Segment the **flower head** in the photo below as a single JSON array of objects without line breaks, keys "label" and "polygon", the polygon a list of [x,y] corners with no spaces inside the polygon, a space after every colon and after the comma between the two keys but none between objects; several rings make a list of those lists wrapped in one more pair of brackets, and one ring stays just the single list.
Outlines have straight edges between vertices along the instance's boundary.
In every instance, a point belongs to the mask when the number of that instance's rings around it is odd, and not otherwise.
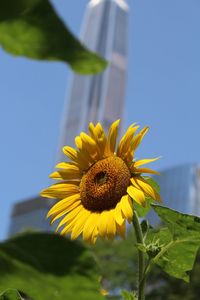
[{"label": "flower head", "polygon": [[126,221],[131,222],[134,214],[133,201],[137,202],[140,205],[145,206],[145,198],[148,196],[156,200],[160,200],[160,196],[148,182],[142,177],[142,173],[158,174],[157,172],[142,166],[157,159],[157,158],[134,161],[134,155],[136,150],[149,128],[146,127],[136,134],[139,126],[132,124],[128,129],[116,147],[117,136],[119,125],[119,119],[110,126],[108,138],[99,122],[95,127],[93,123],[89,123],[89,135],[83,132],[75,138],[76,150],[72,147],[66,146],[62,149],[64,153],[72,162],[61,162],[55,167],[59,170],[50,175],[49,177],[59,181],[41,192],[42,197],[55,198],[59,200],[49,211],[48,217],[51,217],[51,223],[61,218],[57,230],[61,228],[61,234],[71,233],[71,238],[75,239],[82,233],[84,240],[94,244],[98,236],[109,239],[113,239],[117,232],[121,237],[125,236]]}]

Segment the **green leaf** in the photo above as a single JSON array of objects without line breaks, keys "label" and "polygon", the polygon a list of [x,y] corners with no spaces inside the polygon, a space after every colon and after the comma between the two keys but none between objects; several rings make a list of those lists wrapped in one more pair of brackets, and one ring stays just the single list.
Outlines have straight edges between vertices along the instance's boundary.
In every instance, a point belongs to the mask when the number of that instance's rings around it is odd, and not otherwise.
[{"label": "green leaf", "polygon": [[58,300],[68,299],[70,300],[77,299],[84,300],[103,299],[99,291],[100,287],[98,281],[99,277],[97,269],[96,263],[91,252],[78,242],[73,242],[68,239],[55,234],[33,233],[22,235],[0,244],[0,290],[5,290],[10,287],[15,287],[23,297],[27,294],[31,299],[38,300],[47,300],[51,299]]},{"label": "green leaf", "polygon": [[147,215],[151,208],[151,203],[152,205],[155,201],[152,198],[148,197],[145,198],[145,203],[146,203],[145,207],[142,206],[138,204],[134,201],[133,206],[134,204],[134,209],[136,210],[138,215],[140,218],[144,218]]},{"label": "green leaf", "polygon": [[22,299],[18,291],[14,289],[7,289],[7,290],[0,294],[0,300],[22,300]]},{"label": "green leaf", "polygon": [[123,298],[123,299],[128,300],[137,300],[138,299],[135,294],[136,293],[129,292],[125,290],[124,289],[121,293],[121,294]]},{"label": "green leaf", "polygon": [[142,231],[143,235],[144,235],[148,232],[149,228],[149,224],[147,220],[142,220],[141,224],[140,224]]},{"label": "green leaf", "polygon": [[0,0],[0,45],[8,52],[17,56],[25,56],[32,59],[45,60],[63,61],[69,64],[74,71],[83,74],[97,73],[103,70],[106,66],[106,61],[87,49],[78,41],[64,24],[57,14],[48,0]]},{"label": "green leaf", "polygon": [[167,228],[163,228],[156,230],[150,230],[147,237],[146,241],[147,247],[151,248],[150,245],[156,245],[158,254],[153,258],[154,263],[158,264],[163,270],[172,276],[182,279],[187,282],[189,281],[189,275],[193,267],[196,255],[200,245],[200,218],[195,216],[180,213],[174,210],[154,204],[152,206],[154,210],[159,216],[163,222],[167,225]]}]

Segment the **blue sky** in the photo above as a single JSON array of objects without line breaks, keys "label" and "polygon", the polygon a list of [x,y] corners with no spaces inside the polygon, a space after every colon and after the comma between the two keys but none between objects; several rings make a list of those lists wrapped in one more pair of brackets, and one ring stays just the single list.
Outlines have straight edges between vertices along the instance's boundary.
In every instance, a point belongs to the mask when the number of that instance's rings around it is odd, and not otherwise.
[{"label": "blue sky", "polygon": [[[199,14],[200,8],[200,0],[150,0],[130,1],[129,28],[129,43],[128,76],[126,98],[126,125],[135,121],[143,125],[149,125],[151,129],[137,153],[138,158],[162,155],[163,159],[153,164],[154,168],[161,169],[166,167],[188,162],[199,162],[200,144],[199,134],[200,122],[200,22]],[[69,78],[69,68],[64,63],[42,62],[13,57],[0,49],[0,129],[1,145],[0,149],[1,165],[1,172],[0,179],[1,185],[0,200],[1,216],[0,239],[5,238],[7,233],[12,204],[17,201],[35,195],[49,183],[48,174],[52,171],[56,154],[61,116],[67,92],[67,82]],[[74,33],[78,35],[87,0],[68,1],[64,0],[54,0],[53,2],[58,12]]]}]

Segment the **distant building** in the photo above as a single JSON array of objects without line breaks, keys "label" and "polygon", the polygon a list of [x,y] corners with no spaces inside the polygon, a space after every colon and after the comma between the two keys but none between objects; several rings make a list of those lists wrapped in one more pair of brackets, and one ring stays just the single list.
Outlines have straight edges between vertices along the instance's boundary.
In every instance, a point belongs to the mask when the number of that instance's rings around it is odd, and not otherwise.
[{"label": "distant building", "polygon": [[[163,205],[168,207],[179,211],[183,213],[192,214],[200,216],[200,166],[197,164],[186,164],[178,166],[173,167],[160,171],[161,175],[154,177],[160,186],[160,190],[161,196],[163,200]],[[148,216],[150,224],[155,224],[159,222],[159,220],[155,213],[152,210]]]},{"label": "distant building", "polygon": [[62,120],[61,134],[59,147],[57,161],[61,161],[67,158],[62,155],[62,147],[65,145],[74,145],[74,137],[82,131],[88,131],[88,123],[91,122],[97,123],[99,120],[107,131],[113,121],[119,118],[121,119],[121,125],[123,125],[123,120],[125,101],[126,71],[127,71],[127,48],[128,6],[124,0],[91,0],[88,5],[81,32],[81,39],[88,48],[98,53],[107,60],[109,64],[105,71],[95,76],[82,76],[72,73],[71,80],[69,87],[69,92]]},{"label": "distant building", "polygon": [[[89,121],[96,122],[100,121],[107,130],[112,122],[118,118],[123,119],[126,76],[127,56],[127,19],[128,7],[125,0],[91,0],[88,5],[81,32],[81,40],[88,48],[98,53],[109,61],[109,65],[103,73],[93,76],[81,76],[76,74],[72,74],[69,90],[68,100],[63,115],[63,119],[61,132],[61,136],[57,161],[62,161],[63,158],[61,150],[64,145],[73,145],[75,136],[82,130],[87,130],[87,125]],[[23,230],[30,229],[50,230],[49,221],[45,220],[45,217],[50,205],[48,200],[42,199],[38,196],[15,204],[12,211],[11,221],[9,233],[12,235]]]},{"label": "distant building", "polygon": [[43,198],[39,196],[38,196],[16,203],[14,206],[12,212],[10,225],[9,232],[9,236],[15,235],[16,233],[34,229],[37,230],[50,231],[51,229],[48,221],[44,220],[50,207],[51,200]]}]

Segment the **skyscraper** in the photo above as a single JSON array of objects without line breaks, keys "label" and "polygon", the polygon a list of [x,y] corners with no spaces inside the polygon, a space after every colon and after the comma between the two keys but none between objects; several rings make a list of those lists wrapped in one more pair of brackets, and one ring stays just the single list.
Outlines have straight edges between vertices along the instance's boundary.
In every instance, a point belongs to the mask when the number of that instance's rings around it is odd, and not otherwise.
[{"label": "skyscraper", "polygon": [[[128,7],[124,0],[92,0],[89,1],[81,32],[81,40],[88,48],[98,53],[108,60],[109,65],[103,73],[93,76],[81,76],[76,74],[72,74],[69,89],[68,101],[64,110],[59,149],[57,160],[63,160],[61,149],[65,144],[73,145],[74,137],[82,130],[87,130],[87,125],[89,121],[96,122],[101,121],[106,130],[115,119],[123,117],[126,74],[127,46],[127,17]],[[51,201],[39,197],[35,197],[25,201],[16,203],[13,208],[11,218],[10,230],[9,231],[11,235],[27,228],[32,228],[42,230],[50,230],[50,227],[45,219],[46,214],[50,205]]]},{"label": "skyscraper", "polygon": [[[200,216],[200,166],[197,164],[185,164],[166,169],[161,171],[161,176],[156,176],[156,180],[160,186],[160,193],[163,200],[163,205],[168,207],[179,211],[183,213],[196,215]],[[159,222],[159,220],[155,213],[151,211],[148,217],[151,224],[155,224]]]},{"label": "skyscraper", "polygon": [[45,231],[50,231],[51,227],[50,229],[49,222],[48,223],[45,219],[45,215],[46,216],[50,206],[50,202],[49,199],[45,199],[39,196],[37,196],[29,199],[25,199],[24,201],[17,202],[14,206],[12,210],[11,221],[9,231],[9,235],[11,236],[16,234],[16,233],[31,229],[37,229]]},{"label": "skyscraper", "polygon": [[123,122],[124,104],[127,58],[127,32],[128,6],[124,0],[91,0],[88,5],[81,32],[81,39],[88,48],[98,53],[108,61],[108,67],[100,74],[93,76],[81,76],[77,74],[72,74],[69,88],[69,92],[63,116],[61,128],[61,135],[57,160],[62,161],[64,157],[61,150],[64,145],[73,145],[75,136],[81,131],[87,131],[87,126],[90,121],[95,123],[100,121],[107,131],[112,122],[120,117],[122,126]]}]

